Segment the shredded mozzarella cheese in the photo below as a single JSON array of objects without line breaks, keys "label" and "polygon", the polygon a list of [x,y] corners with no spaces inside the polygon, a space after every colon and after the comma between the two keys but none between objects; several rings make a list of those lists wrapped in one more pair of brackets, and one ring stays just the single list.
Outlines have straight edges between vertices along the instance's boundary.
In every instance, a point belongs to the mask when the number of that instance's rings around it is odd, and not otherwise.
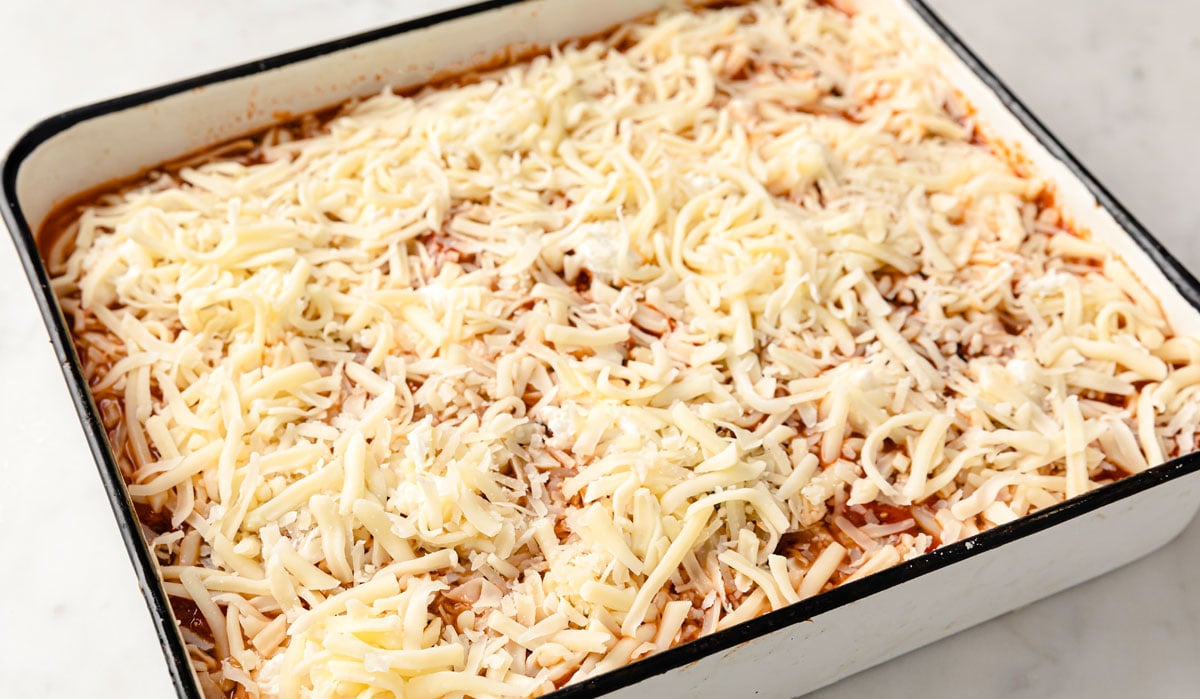
[{"label": "shredded mozzarella cheese", "polygon": [[1173,334],[1152,297],[1109,249],[1072,232],[1048,201],[1048,183],[1013,166],[977,138],[963,101],[938,71],[939,55],[886,16],[791,0],[671,12],[458,86],[376,96],[349,106],[323,127],[269,132],[247,158],[217,155],[92,203],[54,251],[54,279],[132,496],[147,519],[168,591],[198,609],[186,637],[207,689],[239,696],[535,696],[870,574],[1196,448],[1200,343]]}]

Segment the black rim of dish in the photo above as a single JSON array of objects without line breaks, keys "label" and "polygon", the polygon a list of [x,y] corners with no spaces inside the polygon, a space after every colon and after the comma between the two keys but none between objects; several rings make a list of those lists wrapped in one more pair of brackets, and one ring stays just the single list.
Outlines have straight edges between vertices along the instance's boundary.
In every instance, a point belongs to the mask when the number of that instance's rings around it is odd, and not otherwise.
[{"label": "black rim of dish", "polygon": [[[11,148],[0,175],[0,208],[32,287],[141,588],[152,616],[176,693],[182,699],[203,699],[160,579],[106,437],[65,322],[51,288],[30,227],[16,198],[17,173],[27,157],[45,141],[80,122],[154,101],[195,88],[247,76],[527,0],[491,0],[345,37],[73,109],[46,119],[32,127]],[[601,695],[661,674],[777,630],[801,622],[1043,530],[1200,469],[1200,452],[1192,453],[992,529],[808,599],[548,694],[546,699],[571,699]],[[922,0],[905,0],[920,18],[1001,101],[1022,125],[1091,192],[1097,201],[1157,265],[1184,299],[1200,310],[1200,283],[1124,208]]]}]

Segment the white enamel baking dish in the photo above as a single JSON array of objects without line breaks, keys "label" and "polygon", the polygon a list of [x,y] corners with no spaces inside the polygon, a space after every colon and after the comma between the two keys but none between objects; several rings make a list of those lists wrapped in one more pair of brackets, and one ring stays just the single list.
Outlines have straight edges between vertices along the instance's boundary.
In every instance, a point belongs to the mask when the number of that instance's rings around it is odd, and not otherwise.
[{"label": "white enamel baking dish", "polygon": [[[152,615],[178,696],[197,699],[201,696],[152,560],[143,540],[34,241],[33,232],[54,206],[73,194],[271,124],[280,113],[301,114],[388,86],[411,86],[488,61],[509,48],[528,49],[594,33],[657,8],[661,0],[498,0],[400,24],[74,110],[48,119],[31,129],[13,148],[3,166],[0,205],[36,295]],[[551,697],[794,697],[1123,565],[1158,548],[1181,532],[1200,506],[1200,453],[1192,454],[779,611],[556,692]],[[1180,332],[1200,333],[1200,285],[1075,160],[919,0],[859,0],[899,14],[945,54],[944,70],[977,110],[990,135],[1018,149],[1057,184],[1061,203],[1080,226],[1118,250],[1160,300],[1171,323]]]}]

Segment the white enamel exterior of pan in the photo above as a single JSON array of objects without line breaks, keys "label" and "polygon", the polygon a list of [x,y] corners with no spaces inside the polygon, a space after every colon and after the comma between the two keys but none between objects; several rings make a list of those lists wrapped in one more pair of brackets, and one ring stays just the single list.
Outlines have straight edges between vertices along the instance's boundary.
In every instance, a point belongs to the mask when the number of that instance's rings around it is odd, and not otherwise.
[{"label": "white enamel exterior of pan", "polygon": [[[484,62],[510,47],[546,46],[571,37],[590,35],[657,8],[659,0],[536,0],[475,6],[204,76],[60,115],[38,125],[15,146],[4,167],[4,212],[40,304],[161,638],[179,696],[199,697],[186,656],[102,433],[30,234],[55,204],[78,192],[271,124],[281,112],[300,114],[390,86],[410,86]],[[1179,534],[1200,507],[1200,458],[1191,455],[785,609],[555,693],[555,697],[794,697],[1103,573],[1149,553]],[[976,109],[989,135],[1015,147],[1056,183],[1062,205],[1079,226],[1117,249],[1159,300],[1176,330],[1200,334],[1197,282],[1160,248],[920,3],[903,0],[866,0],[901,16],[945,54],[944,71]]]}]

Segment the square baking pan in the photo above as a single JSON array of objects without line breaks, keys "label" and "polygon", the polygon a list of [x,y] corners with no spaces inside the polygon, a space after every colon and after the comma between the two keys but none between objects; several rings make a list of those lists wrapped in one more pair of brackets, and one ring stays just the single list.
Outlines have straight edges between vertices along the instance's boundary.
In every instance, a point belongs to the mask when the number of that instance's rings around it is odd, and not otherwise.
[{"label": "square baking pan", "polygon": [[[325,43],[65,112],[37,124],[16,143],[3,164],[0,207],[36,297],[156,628],[178,697],[202,698],[181,636],[105,434],[35,240],[35,232],[52,209],[75,194],[271,125],[285,115],[303,114],[388,87],[406,88],[602,30],[657,9],[661,0],[494,0]],[[1200,453],[1193,453],[779,610],[556,691],[549,697],[669,697],[796,696],[1128,563],[1160,547],[1181,532],[1200,507]],[[989,137],[1027,160],[1056,186],[1058,201],[1077,226],[1115,249],[1159,300],[1167,318],[1178,333],[1200,335],[1200,284],[1088,172],[920,0],[861,0],[857,4],[895,13],[944,55],[943,72],[975,110]]]}]

